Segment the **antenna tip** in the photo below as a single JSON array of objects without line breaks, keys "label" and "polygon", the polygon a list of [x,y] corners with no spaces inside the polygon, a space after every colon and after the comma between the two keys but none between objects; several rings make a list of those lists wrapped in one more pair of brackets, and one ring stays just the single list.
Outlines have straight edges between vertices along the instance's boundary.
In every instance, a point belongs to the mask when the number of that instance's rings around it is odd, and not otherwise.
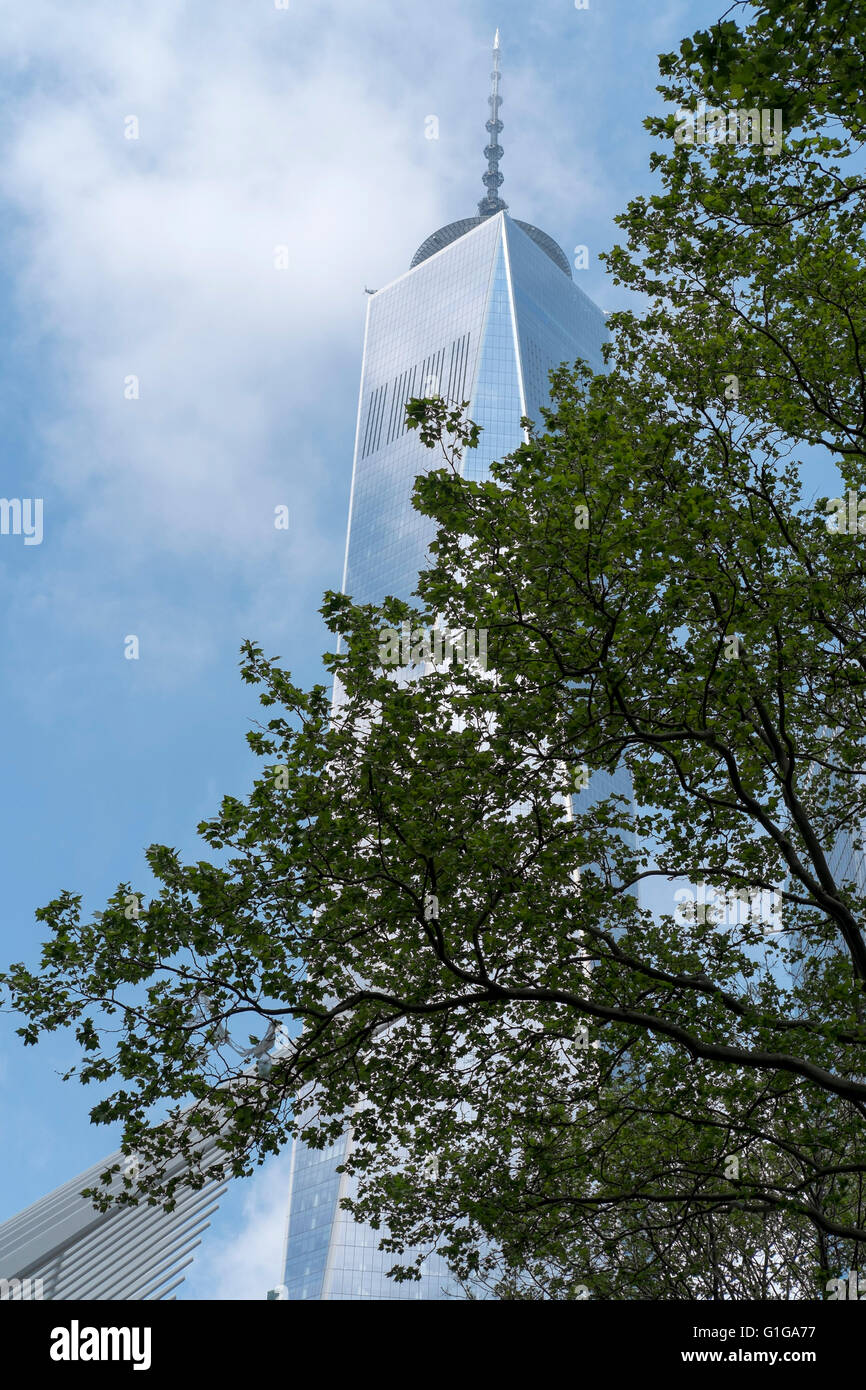
[{"label": "antenna tip", "polygon": [[494,50],[498,50],[500,47],[500,32],[498,27],[495,34],[493,48],[494,46]]}]

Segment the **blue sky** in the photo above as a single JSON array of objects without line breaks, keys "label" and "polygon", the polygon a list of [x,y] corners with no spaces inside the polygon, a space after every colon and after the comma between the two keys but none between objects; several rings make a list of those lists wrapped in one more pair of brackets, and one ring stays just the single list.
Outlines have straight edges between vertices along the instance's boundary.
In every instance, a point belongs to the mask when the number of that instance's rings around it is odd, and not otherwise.
[{"label": "blue sky", "polygon": [[[310,0],[186,3],[181,0],[94,0],[85,8],[32,0],[3,14],[0,59],[8,103],[0,119],[0,417],[4,497],[44,498],[43,544],[0,536],[0,716],[3,728],[2,961],[35,960],[41,933],[33,911],[66,887],[97,911],[121,880],[148,890],[142,850],[154,840],[200,856],[195,827],[225,793],[244,795],[254,767],[243,736],[258,712],[254,693],[236,675],[239,643],[252,636],[307,685],[320,678],[326,636],[317,612],[323,590],[340,584],[367,286],[377,288],[404,273],[417,246],[439,225],[474,213],[481,187],[491,40],[498,24],[503,40],[503,193],[513,215],[544,228],[567,250],[587,244],[592,262],[577,281],[607,311],[626,303],[595,258],[618,238],[613,219],[632,195],[651,188],[644,116],[661,108],[655,55],[719,16],[717,1],[591,0],[587,11],[568,0],[438,0],[435,6],[380,0]],[[118,1134],[89,1124],[90,1093],[58,1078],[73,1051],[61,1036],[26,1051],[0,1016],[0,1221],[113,1149]],[[284,1155],[226,1199],[181,1297],[258,1299],[277,1278],[285,1215]],[[289,531],[274,529],[274,507],[289,507]],[[140,659],[124,659],[128,635],[139,637]],[[275,270],[274,247],[287,246],[288,270]],[[124,380],[138,377],[139,399],[125,399]],[[439,117],[439,139],[427,139],[428,115]],[[138,139],[125,139],[129,115],[138,118]]]}]

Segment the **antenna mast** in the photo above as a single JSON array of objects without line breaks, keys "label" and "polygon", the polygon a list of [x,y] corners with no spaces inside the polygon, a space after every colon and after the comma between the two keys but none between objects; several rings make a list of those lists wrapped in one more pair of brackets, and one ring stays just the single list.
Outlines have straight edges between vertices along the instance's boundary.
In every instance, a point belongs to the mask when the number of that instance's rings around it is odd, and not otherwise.
[{"label": "antenna mast", "polygon": [[490,135],[490,143],[484,148],[484,155],[488,162],[487,172],[483,176],[482,180],[487,190],[486,196],[478,203],[478,212],[481,217],[488,217],[507,209],[507,204],[498,196],[498,190],[503,181],[503,176],[499,169],[499,161],[505,152],[497,140],[504,126],[499,119],[499,110],[502,100],[499,94],[500,73],[500,33],[497,27],[493,47],[493,70],[491,74],[491,94],[488,100],[491,110],[491,117],[486,123],[486,128]]}]

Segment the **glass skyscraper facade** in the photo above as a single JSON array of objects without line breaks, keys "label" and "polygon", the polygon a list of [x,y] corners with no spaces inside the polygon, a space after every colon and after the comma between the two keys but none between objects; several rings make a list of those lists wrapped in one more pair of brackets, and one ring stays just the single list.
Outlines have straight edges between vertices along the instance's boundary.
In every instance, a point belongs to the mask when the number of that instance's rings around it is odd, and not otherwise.
[{"label": "glass skyscraper facade", "polygon": [[[498,52],[486,149],[488,195],[479,206],[479,215],[440,229],[421,246],[408,272],[370,297],[365,336],[343,588],[357,603],[378,602],[387,594],[410,599],[434,532],[433,523],[413,509],[410,498],[416,474],[440,465],[405,423],[405,405],[411,397],[439,395],[452,402],[470,401],[469,416],[482,427],[480,445],[464,459],[466,476],[483,481],[491,463],[514,450],[522,442],[521,415],[537,419],[548,400],[549,370],[580,357],[596,371],[603,370],[604,314],[572,280],[569,261],[555,242],[534,227],[511,219],[496,192],[499,184]],[[459,1298],[442,1259],[433,1254],[425,1261],[421,1282],[397,1284],[385,1276],[396,1257],[377,1250],[382,1233],[354,1222],[340,1206],[341,1198],[352,1195],[351,1179],[335,1173],[352,1138],[350,1132],[334,1148],[316,1152],[297,1142],[292,1154],[284,1285],[290,1300]]]},{"label": "glass skyscraper facade", "polygon": [[466,456],[466,476],[483,480],[491,464],[521,443],[520,416],[540,417],[540,407],[548,402],[548,373],[551,367],[583,357],[596,371],[602,368],[601,348],[605,335],[604,315],[572,281],[564,255],[555,259],[502,211],[491,218],[470,220],[470,229],[369,299],[344,583],[344,589],[359,603],[379,601],[388,593],[407,598],[413,593],[433,532],[433,523],[412,509],[410,498],[415,475],[439,464],[405,423],[405,406],[410,397],[439,394],[451,401],[470,400],[470,416],[484,429],[478,447]]}]

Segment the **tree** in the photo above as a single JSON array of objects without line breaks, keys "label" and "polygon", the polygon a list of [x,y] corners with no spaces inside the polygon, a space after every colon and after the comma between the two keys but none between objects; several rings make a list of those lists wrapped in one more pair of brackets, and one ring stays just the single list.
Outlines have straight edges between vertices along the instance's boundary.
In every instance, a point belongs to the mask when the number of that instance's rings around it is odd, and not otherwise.
[{"label": "tree", "polygon": [[[436,1243],[462,1279],[508,1297],[815,1296],[863,1247],[866,941],[863,934],[864,573],[859,524],[866,383],[862,364],[864,184],[853,158],[863,121],[863,19],[833,2],[789,8],[769,0],[743,28],[728,19],[661,60],[666,93],[685,110],[703,93],[722,110],[766,107],[784,112],[785,144],[688,144],[674,138],[676,117],[650,123],[665,143],[654,161],[664,191],[623,214],[628,244],[607,258],[614,277],[649,297],[643,312],[614,315],[608,374],[555,373],[552,410],[486,484],[463,479],[458,460],[478,437],[458,406],[439,400],[411,403],[408,420],[444,458],[416,484],[416,505],[440,527],[415,610],[392,599],[378,608],[328,594],[322,613],[341,646],[327,661],[342,694],[334,708],[324,686],[305,693],[251,642],[241,667],[272,716],[249,739],[267,768],[246,803],[230,797],[200,831],[216,858],[187,866],[166,846],[147,852],[161,893],[130,918],[124,884],[99,920],[82,922],[80,899],[68,892],[37,914],[52,930],[38,974],[16,965],[2,978],[25,1018],[24,1041],[71,1024],[83,1049],[79,1079],[115,1088],[91,1111],[96,1121],[118,1121],[146,1167],[127,1195],[173,1200],[164,1160],[182,1151],[194,1182],[201,1136],[218,1133],[227,1172],[241,1173],[296,1132],[324,1144],[352,1118],[357,1215],[387,1224],[398,1277],[413,1276],[400,1251]],[[804,500],[794,454],[805,443],[840,461],[845,505]],[[226,1030],[248,1019],[259,1032],[287,1023],[295,1043],[258,1069],[226,1053]],[[431,666],[433,621],[449,632],[487,632],[487,662]],[[636,803],[616,794],[571,805],[576,770],[630,772]],[[674,888],[685,882],[718,888],[724,916],[675,910]],[[395,679],[395,636],[406,624],[417,663],[412,679]],[[669,911],[642,907],[636,887],[667,884]],[[782,928],[759,904],[781,904]]]}]

